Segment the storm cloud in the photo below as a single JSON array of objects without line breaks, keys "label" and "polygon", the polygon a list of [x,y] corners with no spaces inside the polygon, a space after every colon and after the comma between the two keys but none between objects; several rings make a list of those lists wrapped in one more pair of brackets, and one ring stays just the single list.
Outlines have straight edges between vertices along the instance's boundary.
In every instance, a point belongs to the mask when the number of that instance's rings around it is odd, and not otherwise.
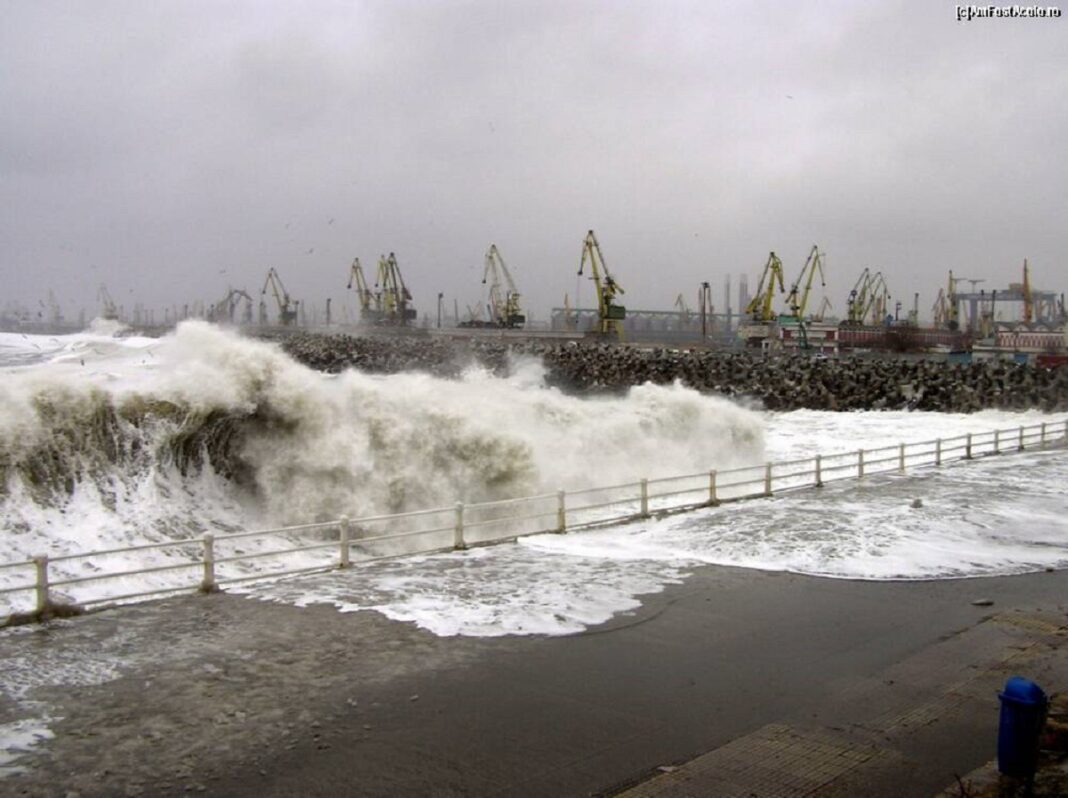
[{"label": "storm cloud", "polygon": [[536,319],[564,299],[590,304],[593,291],[575,277],[585,231],[593,227],[631,308],[665,309],[708,279],[720,308],[725,275],[755,280],[770,249],[780,254],[792,278],[815,241],[827,255],[828,294],[838,311],[862,268],[883,269],[895,297],[908,302],[918,290],[924,316],[949,269],[993,289],[1016,281],[1027,256],[1038,288],[1065,291],[1068,205],[1068,54],[1065,19],[957,19],[953,4],[922,2],[667,2],[52,2],[8,0],[0,29],[0,279],[4,300],[34,306],[51,288],[69,313],[94,306],[96,287],[104,282],[119,301],[155,307],[219,299],[230,285],[258,295],[268,267],[277,267],[292,295],[311,304],[355,305],[345,286],[352,257],[371,267],[380,253],[395,251],[420,311],[432,314],[439,291],[463,306],[479,301],[483,252],[494,241],[503,252]]}]

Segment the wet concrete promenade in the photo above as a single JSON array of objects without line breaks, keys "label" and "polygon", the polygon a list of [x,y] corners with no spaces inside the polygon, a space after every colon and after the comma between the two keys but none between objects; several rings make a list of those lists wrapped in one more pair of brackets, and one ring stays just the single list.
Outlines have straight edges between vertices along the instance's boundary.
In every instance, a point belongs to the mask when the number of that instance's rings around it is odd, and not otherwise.
[{"label": "wet concrete promenade", "polygon": [[0,703],[0,723],[37,720],[54,734],[14,764],[23,770],[0,781],[0,794],[44,796],[186,795],[265,796],[527,795],[531,796],[646,795],[932,795],[994,756],[998,707],[995,690],[1011,672],[1029,676],[1051,691],[1068,687],[1064,573],[933,582],[867,583],[703,566],[682,583],[645,599],[640,609],[570,637],[441,638],[370,612],[343,614],[327,607],[298,608],[230,595],[193,596],[115,610],[0,634],[5,697]]}]

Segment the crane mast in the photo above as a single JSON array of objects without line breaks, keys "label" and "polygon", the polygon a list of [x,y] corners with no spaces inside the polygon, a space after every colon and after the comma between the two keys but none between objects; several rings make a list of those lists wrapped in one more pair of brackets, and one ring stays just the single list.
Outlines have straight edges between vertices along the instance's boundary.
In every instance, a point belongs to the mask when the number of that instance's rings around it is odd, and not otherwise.
[{"label": "crane mast", "polygon": [[890,297],[889,291],[883,275],[880,270],[870,277],[865,287],[865,297],[859,315],[861,323],[866,322],[870,314],[870,324],[875,325],[881,324],[886,314],[887,301]]},{"label": "crane mast", "polygon": [[266,295],[268,288],[272,290],[273,295],[278,306],[280,324],[289,326],[297,320],[299,303],[291,299],[275,268],[271,267],[268,272],[264,285],[261,291],[261,296]]},{"label": "crane mast", "polygon": [[614,279],[609,272],[593,230],[589,230],[584,242],[578,275],[582,276],[587,260],[590,264],[591,278],[594,282],[598,300],[598,332],[603,335],[614,332],[621,340],[623,335],[623,322],[626,310],[624,306],[615,304],[614,300],[617,294],[625,294],[624,290]]},{"label": "crane mast", "polygon": [[381,317],[382,307],[382,299],[381,292],[373,292],[368,285],[358,257],[353,260],[350,269],[350,274],[347,288],[351,290],[355,284],[358,300],[360,305],[361,321],[368,322],[375,322]]},{"label": "crane mast", "polygon": [[106,320],[118,320],[119,316],[118,309],[105,284],[101,283],[98,290],[98,300],[101,304],[102,308],[102,318]]},{"label": "crane mast", "polygon": [[[826,286],[821,254],[814,243],[797,281],[793,283],[791,290],[787,298],[787,305],[790,309],[791,314],[800,320],[804,317],[815,274],[819,273],[822,287]],[[798,293],[802,282],[806,283],[799,299]]]},{"label": "crane mast", "polygon": [[213,308],[213,317],[217,322],[227,318],[230,323],[234,323],[236,310],[242,298],[246,300],[246,307],[243,320],[247,323],[251,321],[251,313],[252,299],[244,290],[231,288],[225,297],[215,304]]},{"label": "crane mast", "polygon": [[783,276],[783,268],[781,260],[772,250],[769,255],[763,271],[755,294],[749,302],[746,308],[746,312],[755,322],[770,322],[773,318],[772,307],[777,281],[780,293],[785,291]]},{"label": "crane mast", "polygon": [[862,323],[863,317],[863,309],[866,302],[868,288],[871,277],[869,268],[865,268],[851,290],[847,302],[847,306],[848,322],[855,324]]},{"label": "crane mast", "polygon": [[516,328],[522,326],[526,320],[520,309],[520,296],[510,272],[495,244],[491,244],[486,254],[484,273],[482,283],[489,285],[490,322],[496,326],[507,328]]},{"label": "crane mast", "polygon": [[395,254],[391,252],[388,257],[381,255],[378,265],[378,277],[375,288],[381,288],[382,306],[382,323],[405,326],[417,316],[416,310],[408,306],[412,300],[412,296],[405,284]]}]

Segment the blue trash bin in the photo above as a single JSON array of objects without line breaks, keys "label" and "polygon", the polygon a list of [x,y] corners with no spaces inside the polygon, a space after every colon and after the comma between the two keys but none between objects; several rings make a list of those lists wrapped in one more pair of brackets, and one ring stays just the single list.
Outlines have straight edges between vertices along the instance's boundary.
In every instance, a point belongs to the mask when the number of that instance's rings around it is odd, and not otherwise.
[{"label": "blue trash bin", "polygon": [[1039,747],[1039,738],[1045,721],[1048,699],[1043,690],[1035,683],[1023,677],[1013,676],[1007,679],[1002,692],[998,694],[1001,702],[998,739],[998,768],[1001,773],[1018,778],[1027,778],[1035,774]]}]

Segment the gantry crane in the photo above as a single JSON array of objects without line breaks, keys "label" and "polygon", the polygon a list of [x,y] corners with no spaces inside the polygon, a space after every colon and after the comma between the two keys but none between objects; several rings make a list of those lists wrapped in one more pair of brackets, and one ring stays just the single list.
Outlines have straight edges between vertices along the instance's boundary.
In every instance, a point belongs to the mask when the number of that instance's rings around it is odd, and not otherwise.
[{"label": "gantry crane", "polygon": [[395,254],[391,252],[388,257],[381,255],[378,265],[378,275],[375,287],[381,291],[381,323],[402,326],[407,326],[409,322],[417,318],[417,311],[409,306],[412,296],[404,282]]},{"label": "gantry crane", "polygon": [[517,328],[525,324],[526,319],[520,308],[520,295],[509,271],[495,244],[491,244],[486,254],[484,274],[481,283],[489,285],[489,301],[490,321],[492,325],[505,328]]},{"label": "gantry crane", "polygon": [[769,322],[774,318],[772,307],[775,291],[775,284],[778,283],[780,293],[785,292],[782,262],[772,250],[769,255],[759,282],[756,293],[749,302],[746,308],[746,312],[755,322]]},{"label": "gantry crane", "polygon": [[360,319],[366,323],[378,323],[382,316],[382,291],[374,292],[368,285],[358,257],[353,260],[350,269],[350,274],[347,288],[351,290],[355,284],[360,308]]},{"label": "gantry crane", "polygon": [[[278,318],[280,324],[288,326],[297,320],[299,303],[291,299],[275,268],[271,267],[268,272],[264,285],[261,291],[261,296],[266,295],[268,288],[271,288],[278,307]],[[261,318],[266,315],[261,312]]]},{"label": "gantry crane", "polygon": [[591,267],[591,278],[594,282],[598,299],[598,332],[604,336],[614,331],[621,340],[623,335],[623,323],[626,311],[625,307],[614,303],[615,296],[626,292],[614,279],[608,271],[604,258],[593,230],[589,230],[584,242],[578,275],[582,276],[587,259]]},{"label": "gantry crane", "polygon": [[[798,278],[792,285],[790,292],[787,298],[787,305],[792,315],[799,320],[803,320],[815,274],[819,273],[821,280],[821,286],[825,287],[825,277],[822,262],[822,254],[818,251],[818,246],[814,244]],[[802,283],[804,283],[804,288],[799,297],[799,291]]]}]

